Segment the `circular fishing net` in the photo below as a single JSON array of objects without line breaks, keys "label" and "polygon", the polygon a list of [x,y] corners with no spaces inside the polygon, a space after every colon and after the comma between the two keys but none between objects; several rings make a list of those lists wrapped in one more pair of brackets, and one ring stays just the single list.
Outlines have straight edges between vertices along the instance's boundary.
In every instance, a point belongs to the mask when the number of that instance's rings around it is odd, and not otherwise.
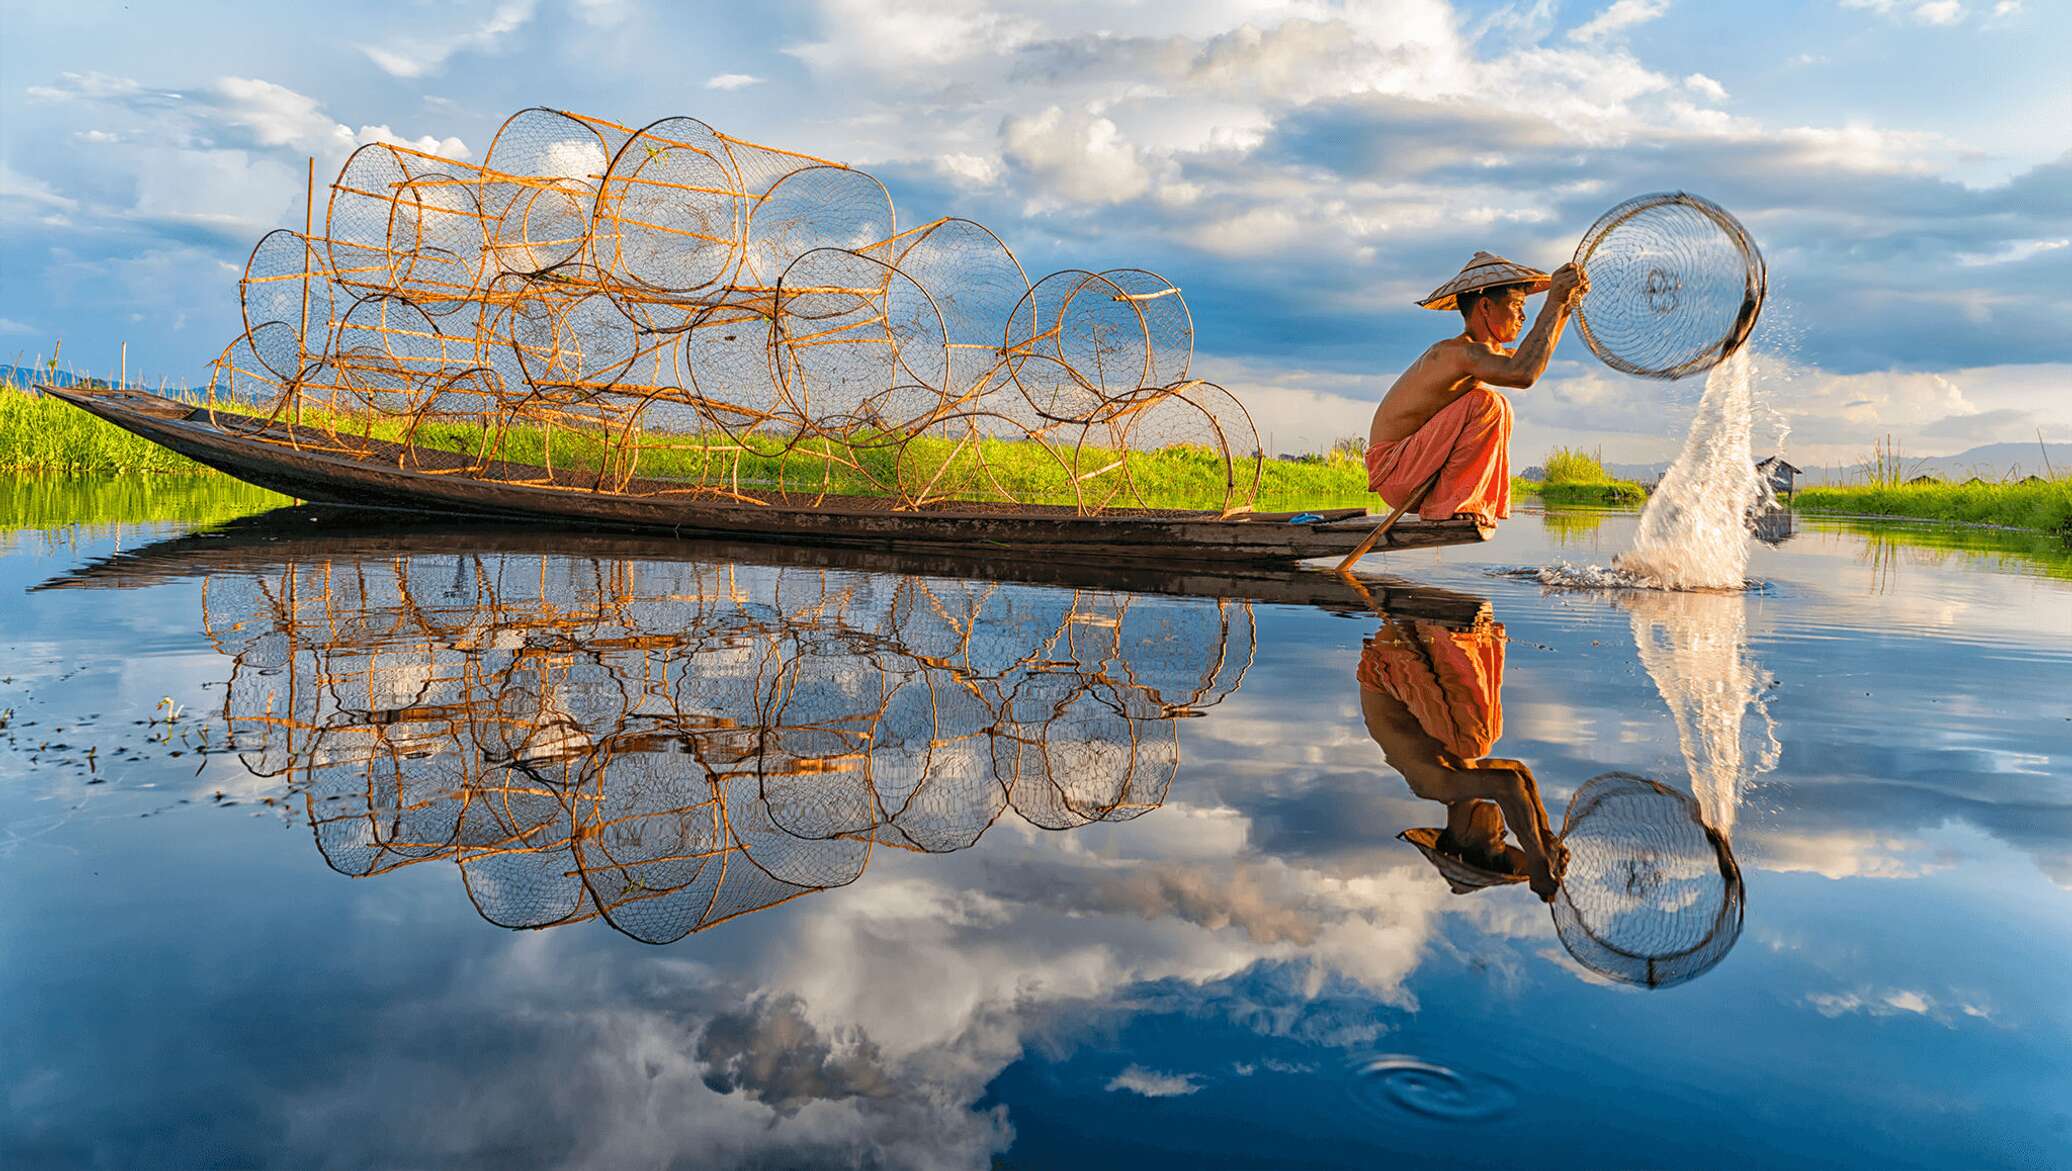
[{"label": "circular fishing net", "polygon": [[1706,371],[1741,347],[1753,329],[1767,292],[1766,266],[1760,252],[1742,225],[1720,206],[1697,196],[1679,192],[1640,196],[1611,209],[1592,226],[1578,246],[1573,261],[1587,272],[1591,284],[1576,313],[1577,325],[1594,354],[1616,370],[1641,377],[1675,379]]},{"label": "circular fishing net", "polygon": [[1624,983],[1656,988],[1687,982],[1716,966],[1737,942],[1743,919],[1743,884],[1727,840],[1703,822],[1692,798],[1651,780],[1615,771],[1591,779],[1571,798],[1560,837],[1570,856],[1552,911],[1562,945],[1585,968]]}]

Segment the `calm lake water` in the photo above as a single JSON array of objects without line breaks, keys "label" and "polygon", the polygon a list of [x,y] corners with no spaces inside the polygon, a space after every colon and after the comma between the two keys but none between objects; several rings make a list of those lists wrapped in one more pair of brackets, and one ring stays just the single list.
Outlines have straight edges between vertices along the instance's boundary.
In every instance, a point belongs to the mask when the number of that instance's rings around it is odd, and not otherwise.
[{"label": "calm lake water", "polygon": [[[1233,598],[991,582],[661,541],[444,526],[375,528],[297,512],[271,523],[14,528],[0,542],[0,1161],[11,1167],[1873,1167],[2067,1167],[2072,1161],[2072,560],[2040,542],[1822,524],[1758,549],[1747,596],[1549,592],[1503,568],[1608,559],[1632,538],[1631,514],[1519,514],[1486,547],[1383,558],[1364,596],[1323,579],[1232,586]],[[1463,892],[1401,832],[1448,824],[1420,787],[1525,777],[1572,850],[1552,908],[1523,881]],[[1595,776],[1646,777],[1623,804],[1572,800]]]}]

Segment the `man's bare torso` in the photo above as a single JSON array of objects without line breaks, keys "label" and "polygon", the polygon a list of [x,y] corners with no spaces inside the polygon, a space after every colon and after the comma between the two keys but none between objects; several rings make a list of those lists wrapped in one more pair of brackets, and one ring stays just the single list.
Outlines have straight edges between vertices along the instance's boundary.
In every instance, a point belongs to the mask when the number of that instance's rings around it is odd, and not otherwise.
[{"label": "man's bare torso", "polygon": [[1380,403],[1372,419],[1368,441],[1370,448],[1407,438],[1458,397],[1482,385],[1474,376],[1462,373],[1464,347],[1485,348],[1494,353],[1507,354],[1511,351],[1460,336],[1436,342],[1395,381]]}]

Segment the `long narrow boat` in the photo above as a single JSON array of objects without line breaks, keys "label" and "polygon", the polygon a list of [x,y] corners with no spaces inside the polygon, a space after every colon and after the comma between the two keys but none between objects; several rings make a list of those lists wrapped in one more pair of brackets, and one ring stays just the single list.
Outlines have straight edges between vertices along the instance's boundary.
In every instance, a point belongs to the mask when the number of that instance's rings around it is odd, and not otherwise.
[{"label": "long narrow boat", "polygon": [[[232,477],[306,501],[360,507],[513,519],[572,526],[669,533],[674,535],[902,550],[991,550],[1089,564],[1272,564],[1343,555],[1355,548],[1381,519],[1356,508],[1324,511],[1321,520],[1293,524],[1290,514],[1246,513],[1231,518],[1200,511],[1112,509],[1090,517],[1063,506],[953,504],[898,511],[861,497],[777,499],[759,505],[660,492],[634,493],[585,490],[543,470],[503,465],[494,480],[418,470],[388,462],[299,449],[240,430],[231,416],[139,391],[44,386],[44,392]],[[1486,540],[1494,531],[1469,519],[1426,521],[1405,519],[1387,533],[1377,550],[1463,545]]]}]

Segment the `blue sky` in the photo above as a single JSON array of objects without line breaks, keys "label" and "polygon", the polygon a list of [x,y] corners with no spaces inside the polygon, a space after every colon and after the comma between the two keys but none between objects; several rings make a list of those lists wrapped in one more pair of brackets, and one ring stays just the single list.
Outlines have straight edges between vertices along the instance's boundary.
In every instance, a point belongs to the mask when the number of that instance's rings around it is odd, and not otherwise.
[{"label": "blue sky", "polygon": [[[2060,48],[2072,40],[2072,6],[2035,0],[1854,0],[1726,6],[1675,0],[1501,4],[1411,0],[1198,3],[829,0],[756,6],[596,0],[331,6],[4,4],[7,51],[0,73],[0,350],[32,358],[62,335],[68,361],[105,372],[127,339],[133,373],[195,383],[239,328],[235,279],[259,234],[301,222],[303,157],[333,171],[355,143],[388,137],[480,158],[501,119],[525,105],[559,106],[632,124],[689,113],[736,135],[868,166],[891,187],[904,225],[954,211],[999,231],[1032,272],[1142,264],[1185,288],[1198,323],[1196,372],[1243,395],[1276,450],[1302,449],[1357,431],[1393,374],[1454,323],[1410,305],[1480,247],[1552,268],[1599,212],[1633,193],[1677,187],[1710,195],[1744,218],[1770,257],[1776,296],[1760,336],[1767,433],[1803,462],[1848,462],[1887,432],[1914,454],[1950,453],[1986,441],[2072,440],[2072,373],[2061,315],[2072,274],[2072,101]],[[1666,458],[1697,391],[1616,377],[1571,338],[1543,384],[1519,395],[1518,464],[1560,441],[1600,446],[1611,459]]]}]

